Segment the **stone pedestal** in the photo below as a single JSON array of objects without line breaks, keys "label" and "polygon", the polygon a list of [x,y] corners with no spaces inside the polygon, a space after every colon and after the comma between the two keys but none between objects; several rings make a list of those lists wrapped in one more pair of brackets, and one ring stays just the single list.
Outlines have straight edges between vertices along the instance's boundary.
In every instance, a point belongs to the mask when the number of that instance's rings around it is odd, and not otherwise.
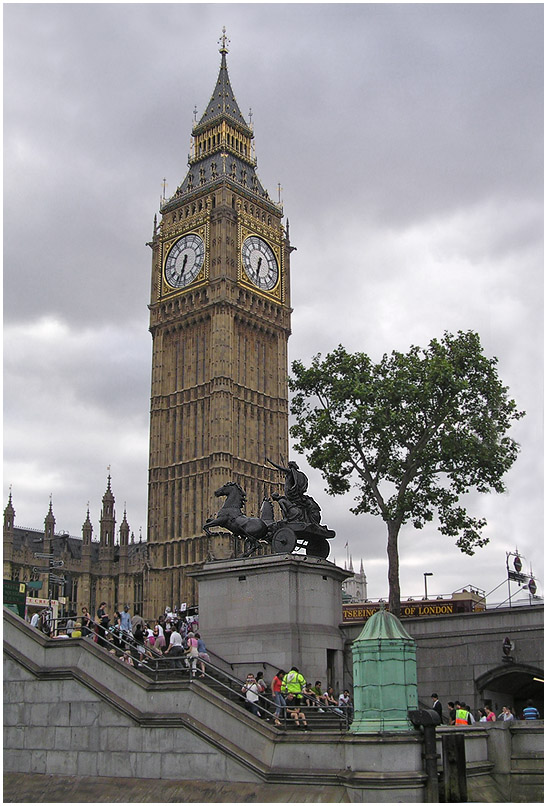
[{"label": "stone pedestal", "polygon": [[[275,555],[263,557],[212,561],[191,574],[199,583],[199,616],[200,632],[208,648],[234,665],[238,672],[258,671],[263,661],[278,669],[289,670],[293,665],[298,667],[308,681],[321,680],[323,686],[332,685],[338,693],[342,685],[344,636],[339,627],[342,617],[341,584],[350,574],[326,560],[304,555]],[[268,668],[266,678],[270,677],[272,669]]]}]

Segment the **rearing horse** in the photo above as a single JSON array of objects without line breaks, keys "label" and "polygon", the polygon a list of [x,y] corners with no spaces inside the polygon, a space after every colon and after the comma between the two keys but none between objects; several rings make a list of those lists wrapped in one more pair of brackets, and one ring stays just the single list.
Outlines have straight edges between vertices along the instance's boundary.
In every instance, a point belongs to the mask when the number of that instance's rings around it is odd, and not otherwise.
[{"label": "rearing horse", "polygon": [[[251,548],[244,556],[252,553],[258,546],[258,542],[268,534],[269,528],[269,523],[261,518],[249,517],[243,514],[241,510],[246,500],[246,494],[239,484],[235,482],[228,482],[214,492],[216,497],[224,496],[228,497],[215,518],[208,518],[203,528],[207,535],[211,537],[210,526],[224,526],[236,536],[251,540]],[[262,507],[261,515],[265,516],[269,522],[273,522],[273,509],[270,502],[265,501]]]}]

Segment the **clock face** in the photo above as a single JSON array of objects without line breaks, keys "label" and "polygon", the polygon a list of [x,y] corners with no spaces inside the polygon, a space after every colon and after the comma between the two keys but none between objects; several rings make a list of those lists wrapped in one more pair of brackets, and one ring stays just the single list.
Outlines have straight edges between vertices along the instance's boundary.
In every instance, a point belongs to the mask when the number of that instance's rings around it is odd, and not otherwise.
[{"label": "clock face", "polygon": [[191,233],[182,237],[173,245],[168,254],[165,264],[165,279],[172,288],[184,288],[196,279],[204,263],[205,248],[204,241],[197,234]]},{"label": "clock face", "polygon": [[277,261],[273,251],[269,245],[263,240],[256,236],[251,236],[245,239],[242,249],[242,257],[243,267],[248,278],[258,288],[264,290],[269,290],[273,289],[277,282],[279,273]]}]

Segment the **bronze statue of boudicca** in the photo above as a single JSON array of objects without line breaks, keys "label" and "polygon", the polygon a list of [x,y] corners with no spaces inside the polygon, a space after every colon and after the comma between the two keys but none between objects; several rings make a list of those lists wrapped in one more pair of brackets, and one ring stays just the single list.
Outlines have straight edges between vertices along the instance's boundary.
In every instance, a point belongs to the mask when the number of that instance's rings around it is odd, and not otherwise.
[{"label": "bronze statue of boudicca", "polygon": [[282,511],[285,520],[289,522],[300,521],[307,523],[320,525],[321,511],[316,501],[305,493],[308,487],[308,480],[306,475],[299,470],[296,462],[290,461],[286,468],[267,459],[270,464],[285,474],[285,480],[284,485],[285,495],[281,496],[277,493],[272,493],[272,498],[278,502]]},{"label": "bronze statue of boudicca", "polygon": [[[248,517],[243,511],[246,499],[245,491],[237,482],[228,482],[214,492],[217,497],[225,496],[226,500],[215,517],[208,518],[203,528],[207,536],[212,536],[211,527],[223,526],[236,536],[245,539],[244,557],[250,556],[257,550],[261,542],[270,544],[274,553],[291,553],[298,549],[304,549],[307,555],[326,559],[330,551],[328,540],[335,537],[335,532],[320,524],[321,518],[321,509],[315,500],[306,494],[308,486],[308,478],[298,467],[295,461],[289,461],[287,468],[268,459],[266,461],[285,475],[284,495],[274,492],[270,498],[264,497],[259,517]],[[275,521],[272,499],[279,505],[283,517],[279,520]]]}]

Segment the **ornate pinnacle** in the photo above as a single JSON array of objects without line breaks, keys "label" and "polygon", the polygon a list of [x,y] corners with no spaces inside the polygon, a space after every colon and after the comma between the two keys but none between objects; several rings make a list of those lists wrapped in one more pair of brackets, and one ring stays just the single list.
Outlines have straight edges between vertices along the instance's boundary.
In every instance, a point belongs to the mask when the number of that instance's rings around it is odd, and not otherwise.
[{"label": "ornate pinnacle", "polygon": [[228,49],[227,44],[231,43],[230,42],[226,35],[226,30],[225,26],[223,26],[221,39],[220,37],[218,41],[221,45],[221,47],[219,50],[220,53],[227,53]]}]

